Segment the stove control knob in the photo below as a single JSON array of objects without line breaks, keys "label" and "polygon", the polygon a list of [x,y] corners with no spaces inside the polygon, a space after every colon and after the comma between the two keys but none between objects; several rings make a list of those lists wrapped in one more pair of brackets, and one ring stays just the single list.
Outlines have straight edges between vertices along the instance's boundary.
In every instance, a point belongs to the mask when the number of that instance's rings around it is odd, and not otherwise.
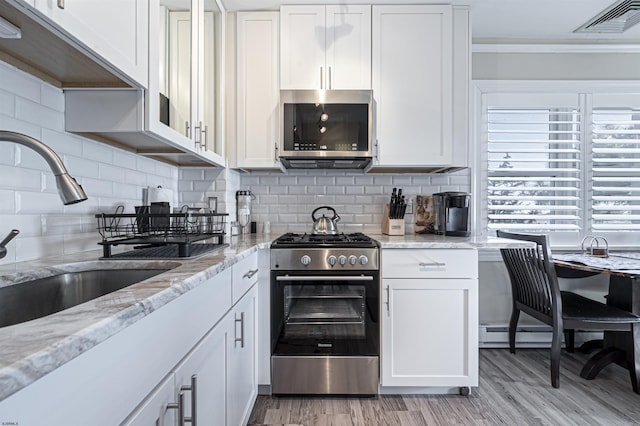
[{"label": "stove control knob", "polygon": [[310,256],[306,255],[303,255],[301,258],[301,263],[306,266],[307,264],[308,266],[311,262],[311,260]]},{"label": "stove control knob", "polygon": [[365,265],[367,265],[369,260],[368,259],[365,255],[361,255],[358,260],[359,260],[359,263],[364,266]]},{"label": "stove control knob", "polygon": [[347,261],[347,257],[344,255],[340,255],[338,258],[338,260],[339,264],[343,266],[346,265]]},{"label": "stove control knob", "polygon": [[337,260],[336,256],[332,255],[330,255],[327,259],[328,264],[332,266],[334,266],[336,264]]},{"label": "stove control knob", "polygon": [[355,255],[351,255],[348,260],[351,265],[355,265],[357,263],[357,259]]}]

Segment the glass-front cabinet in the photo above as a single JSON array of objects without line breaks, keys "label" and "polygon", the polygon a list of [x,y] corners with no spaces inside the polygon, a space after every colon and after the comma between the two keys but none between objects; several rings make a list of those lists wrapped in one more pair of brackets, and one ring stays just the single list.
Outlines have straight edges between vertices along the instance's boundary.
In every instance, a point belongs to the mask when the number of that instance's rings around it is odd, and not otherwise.
[{"label": "glass-front cabinet", "polygon": [[217,0],[153,0],[150,6],[150,34],[155,36],[150,37],[149,89],[147,95],[148,115],[148,129],[168,140],[189,148],[208,160],[220,165],[225,166],[223,146],[223,86],[222,65],[224,28],[223,9]]}]

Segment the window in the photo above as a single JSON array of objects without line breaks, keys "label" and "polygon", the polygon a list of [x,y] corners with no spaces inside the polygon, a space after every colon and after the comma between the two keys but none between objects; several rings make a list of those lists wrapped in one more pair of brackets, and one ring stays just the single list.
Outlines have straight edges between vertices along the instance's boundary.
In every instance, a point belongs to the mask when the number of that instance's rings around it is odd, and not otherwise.
[{"label": "window", "polygon": [[606,237],[612,247],[637,246],[640,241],[640,88],[635,89],[637,94],[607,93],[576,91],[572,93],[560,92],[507,92],[503,87],[494,92],[487,91],[481,94],[482,119],[479,123],[481,177],[476,185],[481,195],[479,224],[487,235],[495,235],[496,229],[548,234],[554,247],[579,247],[583,237],[593,235]]}]

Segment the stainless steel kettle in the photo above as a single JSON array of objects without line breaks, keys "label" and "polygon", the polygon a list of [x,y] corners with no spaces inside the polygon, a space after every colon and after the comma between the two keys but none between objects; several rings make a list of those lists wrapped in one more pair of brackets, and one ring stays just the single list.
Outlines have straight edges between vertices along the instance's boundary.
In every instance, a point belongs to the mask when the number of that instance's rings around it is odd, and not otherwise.
[{"label": "stainless steel kettle", "polygon": [[[312,218],[314,222],[312,230],[312,234],[317,235],[334,235],[338,233],[336,222],[339,222],[340,216],[336,213],[335,209],[329,206],[322,206],[315,209],[312,213]],[[320,218],[316,218],[315,215],[316,212],[321,209],[325,209],[333,211],[333,217],[331,218],[326,217],[324,214]]]}]

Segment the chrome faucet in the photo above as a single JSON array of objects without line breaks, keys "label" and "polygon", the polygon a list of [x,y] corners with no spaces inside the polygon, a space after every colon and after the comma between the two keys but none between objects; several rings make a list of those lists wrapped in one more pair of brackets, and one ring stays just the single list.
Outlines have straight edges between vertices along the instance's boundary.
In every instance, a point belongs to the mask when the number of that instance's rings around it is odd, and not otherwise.
[{"label": "chrome faucet", "polygon": [[0,142],[5,141],[12,142],[26,146],[32,149],[42,156],[48,164],[55,177],[59,195],[61,197],[63,204],[67,205],[72,204],[86,200],[87,196],[81,186],[68,173],[59,156],[49,147],[39,140],[23,134],[7,131],[0,131]]},{"label": "chrome faucet", "polygon": [[[85,192],[75,179],[69,175],[61,159],[52,149],[42,142],[36,139],[26,135],[9,131],[0,131],[0,142],[13,142],[30,148],[42,156],[49,166],[55,177],[58,192],[63,204],[67,205],[77,203],[87,199]],[[0,244],[0,258],[6,257],[6,245],[20,232],[14,228]]]},{"label": "chrome faucet", "polygon": [[14,238],[18,235],[20,231],[16,229],[13,229],[5,238],[1,243],[0,241],[0,259],[5,257],[7,253],[6,244],[7,244]]}]

